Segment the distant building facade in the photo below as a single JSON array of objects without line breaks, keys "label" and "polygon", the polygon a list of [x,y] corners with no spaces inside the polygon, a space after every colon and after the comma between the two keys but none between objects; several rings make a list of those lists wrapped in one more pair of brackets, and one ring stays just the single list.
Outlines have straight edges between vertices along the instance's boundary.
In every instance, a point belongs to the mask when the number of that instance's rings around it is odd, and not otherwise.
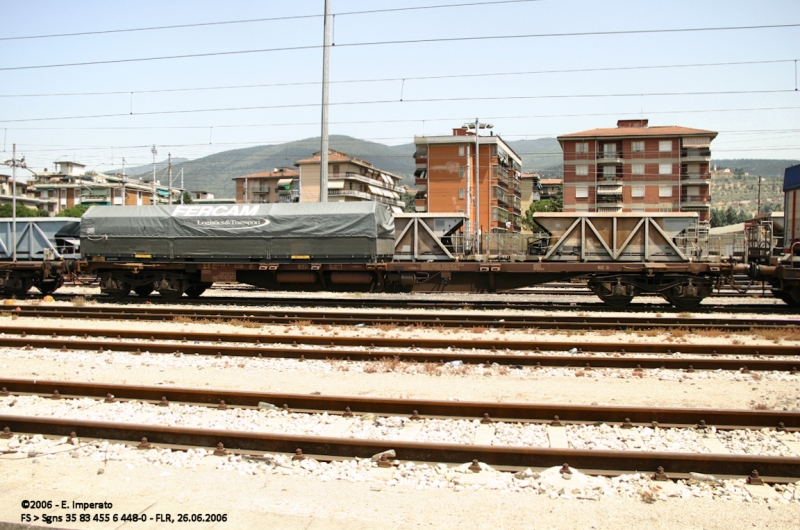
[{"label": "distant building facade", "polygon": [[[402,189],[402,177],[378,168],[366,161],[335,150],[329,150],[328,165],[328,202],[376,201],[388,205],[393,213],[402,213],[405,204],[401,198]],[[310,158],[300,160],[295,163],[299,173],[299,202],[319,202],[320,194],[320,180],[321,152],[317,152]]]},{"label": "distant building facade", "polygon": [[299,172],[296,168],[279,167],[270,172],[258,173],[234,178],[236,185],[236,193],[235,197],[237,203],[280,203],[299,202]]},{"label": "distant building facade", "polygon": [[78,205],[133,205],[168,204],[171,192],[173,204],[179,202],[183,190],[160,185],[156,185],[155,190],[150,183],[120,175],[109,175],[85,172],[85,165],[75,162],[56,162],[56,171],[52,172],[46,171],[34,173],[33,177],[28,183],[28,195],[38,200],[41,208],[46,210],[52,216],[63,210]]},{"label": "distant building facade", "polygon": [[[521,158],[498,135],[477,136],[467,128],[454,128],[452,136],[423,136],[414,138],[416,167],[415,173],[417,193],[415,203],[416,211],[435,213],[464,213],[470,221],[470,230],[474,233],[520,232],[522,214]],[[476,158],[476,144],[479,150]]]},{"label": "distant building facade", "polygon": [[564,174],[563,189],[564,211],[615,212],[668,212],[693,211],[698,213],[701,221],[708,222],[710,217],[710,144],[718,132],[677,126],[649,126],[647,119],[618,121],[617,128],[602,128],[558,136],[563,152]]}]

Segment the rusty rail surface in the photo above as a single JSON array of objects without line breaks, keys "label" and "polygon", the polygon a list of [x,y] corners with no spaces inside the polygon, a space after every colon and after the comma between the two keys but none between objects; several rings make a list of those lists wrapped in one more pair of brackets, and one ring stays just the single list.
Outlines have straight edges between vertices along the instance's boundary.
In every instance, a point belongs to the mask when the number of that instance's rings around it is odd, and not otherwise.
[{"label": "rusty rail surface", "polygon": [[68,437],[73,431],[78,437],[136,442],[146,437],[149,443],[212,447],[222,444],[227,448],[245,451],[292,453],[299,448],[303,453],[338,458],[368,458],[380,452],[394,449],[398,460],[455,463],[469,462],[474,459],[496,466],[543,468],[567,464],[582,470],[609,474],[608,470],[649,472],[662,466],[667,474],[697,472],[709,474],[747,477],[755,468],[767,482],[786,481],[788,477],[800,477],[800,458],[745,455],[677,453],[536,448],[513,446],[495,446],[338,438],[161,426],[5,415],[0,415],[0,425],[7,426],[11,431]]},{"label": "rusty rail surface", "polygon": [[[178,350],[194,352],[193,348],[200,350],[199,345],[193,345],[189,341],[216,343],[224,342],[262,346],[276,344],[374,348],[433,349],[461,348],[491,351],[495,350],[535,352],[539,350],[566,351],[577,347],[584,353],[657,354],[669,354],[678,353],[704,355],[793,356],[799,356],[797,347],[784,345],[706,344],[673,344],[561,341],[517,340],[439,339],[416,337],[357,337],[274,334],[267,331],[260,333],[204,333],[180,331],[159,331],[122,329],[104,330],[77,328],[56,328],[52,329],[14,326],[0,326],[1,339],[9,346],[24,346],[34,342],[27,334],[57,337],[131,339],[158,341],[182,341],[180,349],[173,343],[171,352]],[[239,346],[229,349],[231,356],[245,349]],[[95,349],[98,341],[84,344],[84,349]],[[360,352],[372,355],[387,355],[386,352]],[[304,350],[302,354],[311,355],[312,351]],[[215,352],[224,349],[220,345]],[[441,358],[444,353],[435,353]],[[55,340],[59,345],[64,341]]]},{"label": "rusty rail surface", "polygon": [[[44,348],[65,351],[117,352],[191,355],[278,358],[290,358],[312,360],[380,361],[386,359],[408,362],[425,363],[443,363],[457,361],[470,365],[485,364],[497,364],[514,368],[530,367],[537,368],[551,367],[578,368],[585,370],[604,368],[631,369],[635,371],[647,369],[696,370],[737,370],[745,373],[749,371],[784,371],[795,374],[800,366],[800,359],[760,359],[761,353],[751,352],[748,358],[731,359],[707,358],[674,358],[667,355],[660,357],[644,357],[629,353],[617,356],[571,355],[546,354],[540,351],[524,354],[499,354],[490,350],[483,353],[429,352],[416,350],[346,350],[330,348],[306,349],[298,346],[284,347],[273,347],[266,343],[251,345],[236,345],[150,342],[127,342],[123,340],[101,340],[18,337],[1,336],[0,347]],[[797,351],[770,355],[797,355]],[[539,343],[544,350],[552,349],[545,343]]]},{"label": "rusty rail surface", "polygon": [[239,319],[261,324],[293,324],[298,321],[305,321],[317,325],[347,326],[358,325],[409,325],[433,327],[485,327],[507,329],[548,329],[635,330],[660,328],[718,328],[727,331],[746,331],[762,329],[781,329],[800,326],[800,319],[793,318],[779,319],[773,318],[751,319],[661,316],[661,317],[560,315],[470,315],[437,311],[429,314],[356,312],[336,313],[315,310],[293,309],[274,310],[249,308],[245,309],[198,308],[176,307],[167,308],[155,307],[106,306],[98,307],[72,307],[19,304],[18,316],[82,319],[169,321],[179,318],[188,318],[200,320]]},{"label": "rusty rail surface", "polygon": [[19,394],[33,394],[51,397],[56,390],[61,398],[86,397],[105,399],[110,394],[118,401],[141,400],[159,403],[164,397],[168,403],[184,403],[217,406],[224,400],[225,406],[256,407],[263,401],[279,407],[285,404],[293,411],[324,412],[341,415],[348,407],[351,413],[410,416],[416,411],[420,417],[487,418],[508,421],[551,422],[556,415],[561,423],[622,423],[626,421],[634,425],[652,426],[655,421],[661,427],[706,425],[720,429],[777,428],[800,431],[800,415],[796,412],[768,410],[700,409],[665,407],[574,405],[429,400],[425,399],[399,399],[372,397],[302,394],[187,388],[176,387],[0,378],[4,397]]}]

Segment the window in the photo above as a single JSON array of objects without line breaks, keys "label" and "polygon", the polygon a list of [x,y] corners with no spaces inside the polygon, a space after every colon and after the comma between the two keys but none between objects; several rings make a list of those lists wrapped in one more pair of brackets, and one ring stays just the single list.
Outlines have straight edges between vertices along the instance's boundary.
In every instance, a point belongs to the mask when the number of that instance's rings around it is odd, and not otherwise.
[{"label": "window", "polygon": [[659,164],[659,174],[672,174],[672,164]]},{"label": "window", "polygon": [[672,197],[672,192],[673,190],[672,185],[660,185],[659,188],[659,197]]},{"label": "window", "polygon": [[631,212],[636,213],[644,213],[645,211],[645,209],[641,207],[633,207],[635,208],[631,208]]},{"label": "window", "polygon": [[639,175],[644,175],[645,173],[645,165],[643,164],[632,164],[631,167],[632,174]]},{"label": "window", "polygon": [[462,167],[459,167],[459,178],[464,178],[465,174],[465,169],[462,165]]},{"label": "window", "polygon": [[610,143],[612,144],[603,144],[603,152],[606,158],[612,158],[616,156],[616,148],[617,148],[616,144]]},{"label": "window", "polygon": [[671,152],[672,150],[672,141],[670,140],[661,140],[663,141],[659,141],[659,152]]},{"label": "window", "polygon": [[645,195],[645,187],[643,186],[632,186],[631,191],[631,197],[634,198],[643,198]]},{"label": "window", "polygon": [[576,189],[576,198],[588,198],[588,187],[586,186],[578,186],[574,189]]},{"label": "window", "polygon": [[659,212],[672,212],[673,208],[671,204],[663,204],[659,205]]},{"label": "window", "polygon": [[575,168],[575,174],[578,176],[588,176],[588,165],[576,165]]},{"label": "window", "polygon": [[588,153],[588,142],[580,142],[575,144],[575,152],[579,154],[584,154]]},{"label": "window", "polygon": [[464,188],[459,188],[458,198],[460,199],[464,199],[465,196],[465,192]]},{"label": "window", "polygon": [[603,175],[606,177],[615,177],[616,175],[616,167],[613,165],[608,165],[604,167],[603,168]]},{"label": "window", "polygon": [[632,152],[636,152],[643,153],[645,149],[645,142],[643,141],[633,141],[631,145],[631,148]]},{"label": "window", "polygon": [[334,164],[333,167],[333,175],[339,175],[340,171],[340,165],[338,164]]}]

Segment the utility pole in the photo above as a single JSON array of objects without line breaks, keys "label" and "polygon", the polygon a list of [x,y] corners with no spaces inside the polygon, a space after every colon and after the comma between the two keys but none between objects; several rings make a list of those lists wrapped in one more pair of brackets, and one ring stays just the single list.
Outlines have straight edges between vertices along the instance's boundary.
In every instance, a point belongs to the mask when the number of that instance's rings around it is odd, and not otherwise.
[{"label": "utility pole", "polygon": [[17,241],[16,218],[16,169],[17,165],[16,154],[16,144],[13,144],[12,157],[12,235],[11,244],[13,245],[12,256],[12,261],[17,262]]},{"label": "utility pole", "polygon": [[761,204],[761,188],[762,178],[759,174],[758,179],[758,194],[757,211],[757,215],[760,214]]},{"label": "utility pole", "polygon": [[327,202],[328,198],[328,121],[329,64],[330,60],[331,34],[331,21],[329,0],[325,0],[324,7],[324,34],[323,57],[322,101],[321,134],[320,173],[320,202]]},{"label": "utility pole", "polygon": [[476,224],[475,231],[478,241],[477,240],[478,251],[479,253],[482,246],[481,241],[480,207],[480,187],[479,174],[480,162],[479,149],[480,151],[479,142],[479,119],[476,117],[475,124],[475,191],[476,197],[475,201],[476,217]]},{"label": "utility pole", "polygon": [[184,205],[184,195],[186,192],[184,186],[184,170],[182,166],[180,173],[180,178],[181,198],[180,203]]},{"label": "utility pole", "polygon": [[125,166],[126,162],[124,157],[122,160],[122,206],[126,206],[126,181]]},{"label": "utility pole", "polygon": [[151,204],[157,204],[157,198],[156,175],[156,159],[157,151],[155,145],[152,146],[151,152],[153,156],[153,165],[152,188],[152,199]]},{"label": "utility pole", "polygon": [[172,174],[171,157],[171,153],[168,153],[168,173],[169,195],[169,205],[172,205]]}]

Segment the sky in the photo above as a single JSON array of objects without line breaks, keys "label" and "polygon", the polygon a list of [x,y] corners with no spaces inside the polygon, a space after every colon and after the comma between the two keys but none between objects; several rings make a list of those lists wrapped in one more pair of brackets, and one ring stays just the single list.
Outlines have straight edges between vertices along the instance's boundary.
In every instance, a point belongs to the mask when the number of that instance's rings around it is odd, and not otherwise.
[{"label": "sky", "polygon": [[[330,0],[334,46],[330,54],[330,132],[391,145],[411,143],[415,135],[451,135],[451,129],[478,118],[508,141],[549,137],[601,127],[614,127],[618,119],[644,117],[653,125],[678,125],[720,132],[712,147],[713,158],[800,158],[800,97],[796,59],[800,59],[800,2],[794,0],[496,0]],[[77,161],[96,171],[151,163],[153,145],[159,161],[168,156],[192,159],[227,150],[320,136],[324,0],[184,0],[120,2],[72,0],[0,0],[0,124],[4,159],[11,159],[12,143],[31,169],[53,168],[54,161]]]}]

